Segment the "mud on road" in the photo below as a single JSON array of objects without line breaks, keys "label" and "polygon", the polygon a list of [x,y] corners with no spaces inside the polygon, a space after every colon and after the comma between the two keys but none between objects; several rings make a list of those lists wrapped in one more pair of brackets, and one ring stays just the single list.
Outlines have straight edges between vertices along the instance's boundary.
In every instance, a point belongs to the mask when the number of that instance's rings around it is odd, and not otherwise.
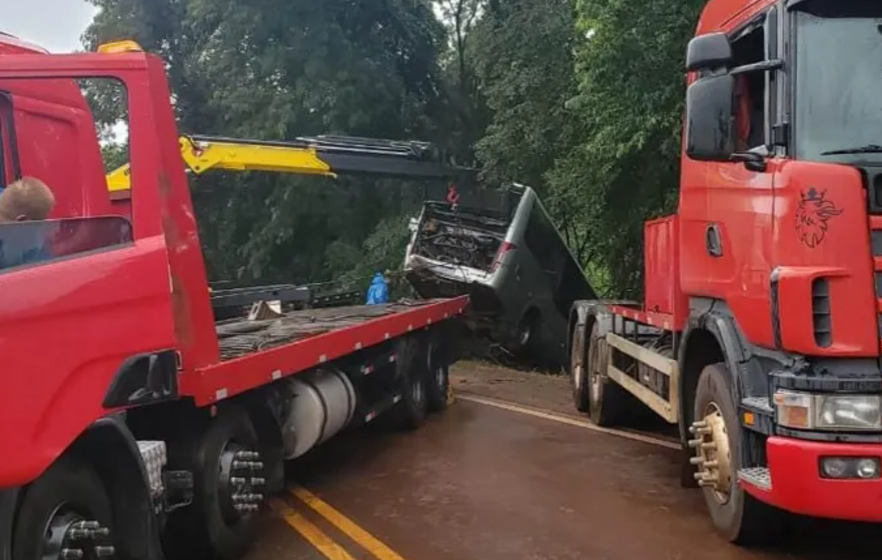
[{"label": "mud on road", "polygon": [[[751,551],[728,545],[716,536],[705,514],[701,492],[680,488],[676,456],[667,433],[653,434],[656,444],[597,432],[571,408],[567,378],[507,370],[479,364],[460,364],[451,375],[458,401],[444,414],[432,418],[420,431],[395,434],[376,429],[354,431],[332,441],[291,466],[288,475],[294,492],[282,497],[281,508],[263,518],[262,538],[249,559],[321,559],[437,560],[446,559],[565,560],[574,559],[621,560],[872,560],[878,557],[878,527],[796,519],[789,536],[778,549]],[[302,499],[301,487],[337,513],[321,512]],[[362,531],[347,534],[337,514]],[[327,539],[316,538],[316,531],[295,528],[303,519]]]}]

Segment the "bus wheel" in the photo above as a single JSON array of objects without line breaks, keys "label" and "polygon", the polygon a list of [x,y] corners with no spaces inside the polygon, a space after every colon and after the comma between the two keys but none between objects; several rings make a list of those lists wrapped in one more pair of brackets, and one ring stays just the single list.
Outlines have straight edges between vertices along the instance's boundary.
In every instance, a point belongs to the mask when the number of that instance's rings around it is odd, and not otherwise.
[{"label": "bus wheel", "polygon": [[585,339],[586,333],[584,329],[579,329],[577,326],[572,335],[570,362],[570,367],[572,386],[573,400],[577,411],[585,413],[590,411],[590,398],[586,367]]},{"label": "bus wheel", "polygon": [[111,534],[112,524],[111,505],[106,491],[97,474],[88,466],[70,459],[61,459],[26,490],[19,512],[13,543],[13,560],[32,560],[36,559],[57,560],[72,558],[111,558],[115,553]]},{"label": "bus wheel", "polygon": [[448,404],[449,374],[449,366],[445,357],[442,346],[436,338],[431,338],[428,343],[427,360],[427,369],[428,381],[427,393],[428,409],[433,412],[441,411],[447,408]]},{"label": "bus wheel", "polygon": [[595,321],[589,339],[587,362],[587,374],[590,417],[595,424],[604,427],[622,424],[626,420],[625,416],[630,402],[630,394],[620,387],[614,382],[602,374],[608,363],[609,350],[605,338],[599,334],[599,321]]},{"label": "bus wheel", "polygon": [[534,310],[530,310],[522,317],[517,327],[516,336],[516,347],[520,353],[524,353],[528,351],[532,344],[534,336],[534,332],[538,314]]},{"label": "bus wheel", "polygon": [[692,461],[697,467],[695,477],[703,491],[706,504],[716,530],[732,543],[748,546],[767,544],[775,540],[783,527],[783,513],[757,500],[745,491],[737,482],[737,473],[741,466],[742,432],[733,396],[730,387],[730,379],[725,364],[719,363],[704,367],[697,384],[694,408],[695,421],[689,429],[693,436],[689,444],[696,452]]}]

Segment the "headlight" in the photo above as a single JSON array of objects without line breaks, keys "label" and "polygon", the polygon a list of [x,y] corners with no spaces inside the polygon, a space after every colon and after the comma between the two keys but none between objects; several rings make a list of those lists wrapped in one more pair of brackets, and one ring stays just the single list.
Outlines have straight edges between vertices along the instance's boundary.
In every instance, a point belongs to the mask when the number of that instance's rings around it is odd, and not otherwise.
[{"label": "headlight", "polygon": [[862,431],[875,431],[882,430],[882,396],[866,395],[816,395],[792,391],[780,390],[775,393],[774,401],[776,406],[778,423],[784,426],[799,429],[817,430]]}]

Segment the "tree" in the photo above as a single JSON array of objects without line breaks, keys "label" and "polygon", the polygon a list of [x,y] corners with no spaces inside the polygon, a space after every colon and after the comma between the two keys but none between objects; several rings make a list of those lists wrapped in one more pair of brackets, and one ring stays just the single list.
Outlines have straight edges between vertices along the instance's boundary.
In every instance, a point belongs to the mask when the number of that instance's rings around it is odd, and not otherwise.
[{"label": "tree", "polygon": [[[278,140],[322,133],[334,133],[403,139],[432,139],[442,131],[448,108],[439,56],[445,47],[445,33],[428,0],[386,0],[368,3],[355,0],[261,0],[245,3],[228,0],[90,0],[102,9],[83,38],[90,47],[110,39],[131,38],[167,60],[179,126],[185,132]],[[304,282],[328,280],[359,267],[366,254],[365,241],[385,230],[384,220],[414,208],[422,187],[411,183],[344,178],[334,180],[289,176],[215,173],[191,182],[211,276],[216,279]],[[119,116],[109,96],[96,95],[102,122],[113,122]]]},{"label": "tree", "polygon": [[676,203],[683,105],[685,96],[684,63],[685,51],[704,1],[692,0],[677,2],[658,0],[636,3],[623,0],[580,0],[577,5],[577,30],[581,39],[576,47],[576,73],[578,93],[569,104],[575,122],[580,122],[579,142],[555,167],[550,175],[555,206],[567,208],[580,217],[586,236],[586,251],[591,261],[609,271],[615,296],[638,297],[641,289],[642,273],[642,229],[644,220],[673,211]]}]

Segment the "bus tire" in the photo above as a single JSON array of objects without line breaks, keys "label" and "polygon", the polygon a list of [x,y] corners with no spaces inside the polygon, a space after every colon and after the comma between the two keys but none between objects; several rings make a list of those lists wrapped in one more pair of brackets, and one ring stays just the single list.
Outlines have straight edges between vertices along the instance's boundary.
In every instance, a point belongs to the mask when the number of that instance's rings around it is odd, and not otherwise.
[{"label": "bus tire", "polygon": [[449,375],[449,365],[442,347],[437,338],[431,338],[428,343],[427,360],[427,398],[428,410],[432,412],[437,412],[445,410],[448,405]]},{"label": "bus tire", "polygon": [[599,426],[606,427],[619,425],[625,422],[628,409],[631,401],[629,393],[603,374],[603,369],[608,362],[609,349],[604,337],[600,335],[599,320],[592,327],[588,343],[587,370],[587,388],[589,396],[589,410],[592,421]]},{"label": "bus tire", "polygon": [[[744,546],[754,546],[771,544],[781,535],[783,527],[783,512],[761,502],[745,491],[737,481],[737,473],[741,465],[741,447],[745,444],[731,385],[729,374],[724,362],[705,366],[700,376],[695,393],[694,410],[695,424],[690,428],[697,433],[692,436],[703,443],[714,443],[713,448],[705,450],[700,446],[696,447],[695,455],[706,461],[716,461],[718,466],[711,469],[697,468],[696,477],[706,476],[713,479],[701,484],[705,502],[715,528],[719,534],[732,543]],[[723,481],[713,486],[715,480]]]},{"label": "bus tire", "polygon": [[[70,458],[62,458],[53,465],[25,491],[18,514],[12,548],[12,560],[28,560],[59,557],[61,548],[79,548],[87,559],[94,557],[98,546],[112,547],[112,506],[106,490],[96,472],[87,465]],[[90,536],[77,540],[70,539],[70,532],[73,524],[80,522],[97,522],[100,527],[92,527]],[[91,551],[84,549],[91,547]]]}]

